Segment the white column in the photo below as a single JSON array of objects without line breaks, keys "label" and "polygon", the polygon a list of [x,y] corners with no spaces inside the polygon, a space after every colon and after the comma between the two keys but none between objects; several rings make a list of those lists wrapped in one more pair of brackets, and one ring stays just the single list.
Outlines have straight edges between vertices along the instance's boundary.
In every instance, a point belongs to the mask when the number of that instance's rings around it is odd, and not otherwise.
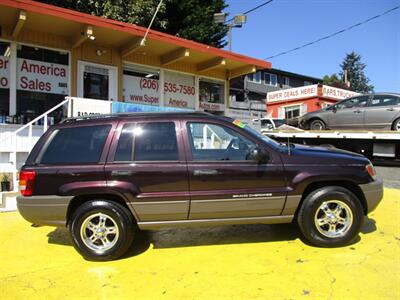
[{"label": "white column", "polygon": [[230,89],[230,85],[229,80],[225,80],[224,85],[224,107],[225,105],[224,115],[227,115],[229,107],[230,107],[229,99]]},{"label": "white column", "polygon": [[164,69],[160,69],[159,80],[160,101],[160,102],[159,106],[164,107],[165,105],[164,88],[165,76]]},{"label": "white column", "polygon": [[200,99],[199,82],[199,77],[197,76],[195,76],[195,100],[196,98],[195,103],[195,111],[200,110],[199,103],[200,105]]},{"label": "white column", "polygon": [[17,111],[17,79],[17,45],[15,42],[11,42],[10,45],[10,57],[9,61],[10,67],[9,98],[9,114],[11,115],[15,115]]}]

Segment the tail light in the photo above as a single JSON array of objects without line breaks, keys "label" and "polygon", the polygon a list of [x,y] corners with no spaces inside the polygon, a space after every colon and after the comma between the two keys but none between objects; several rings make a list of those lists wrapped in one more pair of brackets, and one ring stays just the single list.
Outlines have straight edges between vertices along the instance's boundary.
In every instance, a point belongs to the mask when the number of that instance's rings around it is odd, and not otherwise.
[{"label": "tail light", "polygon": [[370,164],[366,165],[366,169],[368,173],[373,180],[376,180],[377,178],[376,170],[375,169],[373,165],[372,164],[371,162]]},{"label": "tail light", "polygon": [[19,189],[22,195],[25,196],[30,196],[33,194],[33,190],[36,174],[36,172],[34,171],[21,171],[19,177]]}]

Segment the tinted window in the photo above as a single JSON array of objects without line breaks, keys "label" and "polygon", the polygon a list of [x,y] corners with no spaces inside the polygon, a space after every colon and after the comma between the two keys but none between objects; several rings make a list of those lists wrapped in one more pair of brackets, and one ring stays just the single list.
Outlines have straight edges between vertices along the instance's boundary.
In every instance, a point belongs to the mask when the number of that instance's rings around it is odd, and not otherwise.
[{"label": "tinted window", "polygon": [[393,96],[387,96],[382,95],[378,96],[374,96],[372,100],[371,101],[370,106],[391,106],[400,104],[400,98]]},{"label": "tinted window", "polygon": [[91,126],[68,128],[60,129],[55,131],[49,145],[48,145],[43,154],[40,161],[43,164],[55,164],[88,163],[97,163],[100,159],[104,144],[112,125],[101,125],[99,126]]},{"label": "tinted window", "polygon": [[368,96],[363,96],[361,97],[353,98],[346,100],[343,101],[335,105],[337,109],[341,109],[357,107],[365,107],[368,101]]},{"label": "tinted window", "polygon": [[178,161],[178,150],[176,137],[175,124],[171,122],[161,122],[159,123],[127,124],[123,128],[119,139],[114,161]]},{"label": "tinted window", "polygon": [[133,143],[134,131],[135,128],[134,124],[129,124],[124,126],[120,135],[114,159],[114,161],[133,161]]},{"label": "tinted window", "polygon": [[188,129],[191,146],[193,160],[224,161],[238,161],[251,160],[251,152],[257,146],[252,142],[238,133],[227,127],[213,124],[201,123],[188,123]]}]

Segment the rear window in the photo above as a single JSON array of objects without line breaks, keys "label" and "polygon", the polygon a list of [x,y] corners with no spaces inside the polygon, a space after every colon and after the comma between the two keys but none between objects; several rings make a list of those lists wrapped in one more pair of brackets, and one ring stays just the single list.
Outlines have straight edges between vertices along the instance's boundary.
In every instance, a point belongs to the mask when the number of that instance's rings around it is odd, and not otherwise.
[{"label": "rear window", "polygon": [[43,164],[54,164],[97,163],[100,159],[104,144],[112,125],[99,125],[97,126],[91,126],[67,128],[56,130],[52,135],[50,143],[45,149],[39,160]]}]

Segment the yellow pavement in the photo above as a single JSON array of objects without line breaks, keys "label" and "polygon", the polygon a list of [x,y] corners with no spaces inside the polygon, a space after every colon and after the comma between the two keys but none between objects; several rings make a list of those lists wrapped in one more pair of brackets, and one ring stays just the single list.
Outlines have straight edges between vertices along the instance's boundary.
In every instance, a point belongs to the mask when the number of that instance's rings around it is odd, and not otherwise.
[{"label": "yellow pavement", "polygon": [[86,261],[72,248],[67,230],[48,227],[33,228],[16,213],[0,213],[0,299],[73,299],[77,298],[94,299],[369,299],[400,299],[400,190],[386,189],[384,201],[367,219],[358,240],[350,246],[333,249],[325,249],[308,246],[301,241],[295,225],[263,225],[233,226],[213,228],[179,229],[142,233],[126,258],[112,262],[98,263]]}]

